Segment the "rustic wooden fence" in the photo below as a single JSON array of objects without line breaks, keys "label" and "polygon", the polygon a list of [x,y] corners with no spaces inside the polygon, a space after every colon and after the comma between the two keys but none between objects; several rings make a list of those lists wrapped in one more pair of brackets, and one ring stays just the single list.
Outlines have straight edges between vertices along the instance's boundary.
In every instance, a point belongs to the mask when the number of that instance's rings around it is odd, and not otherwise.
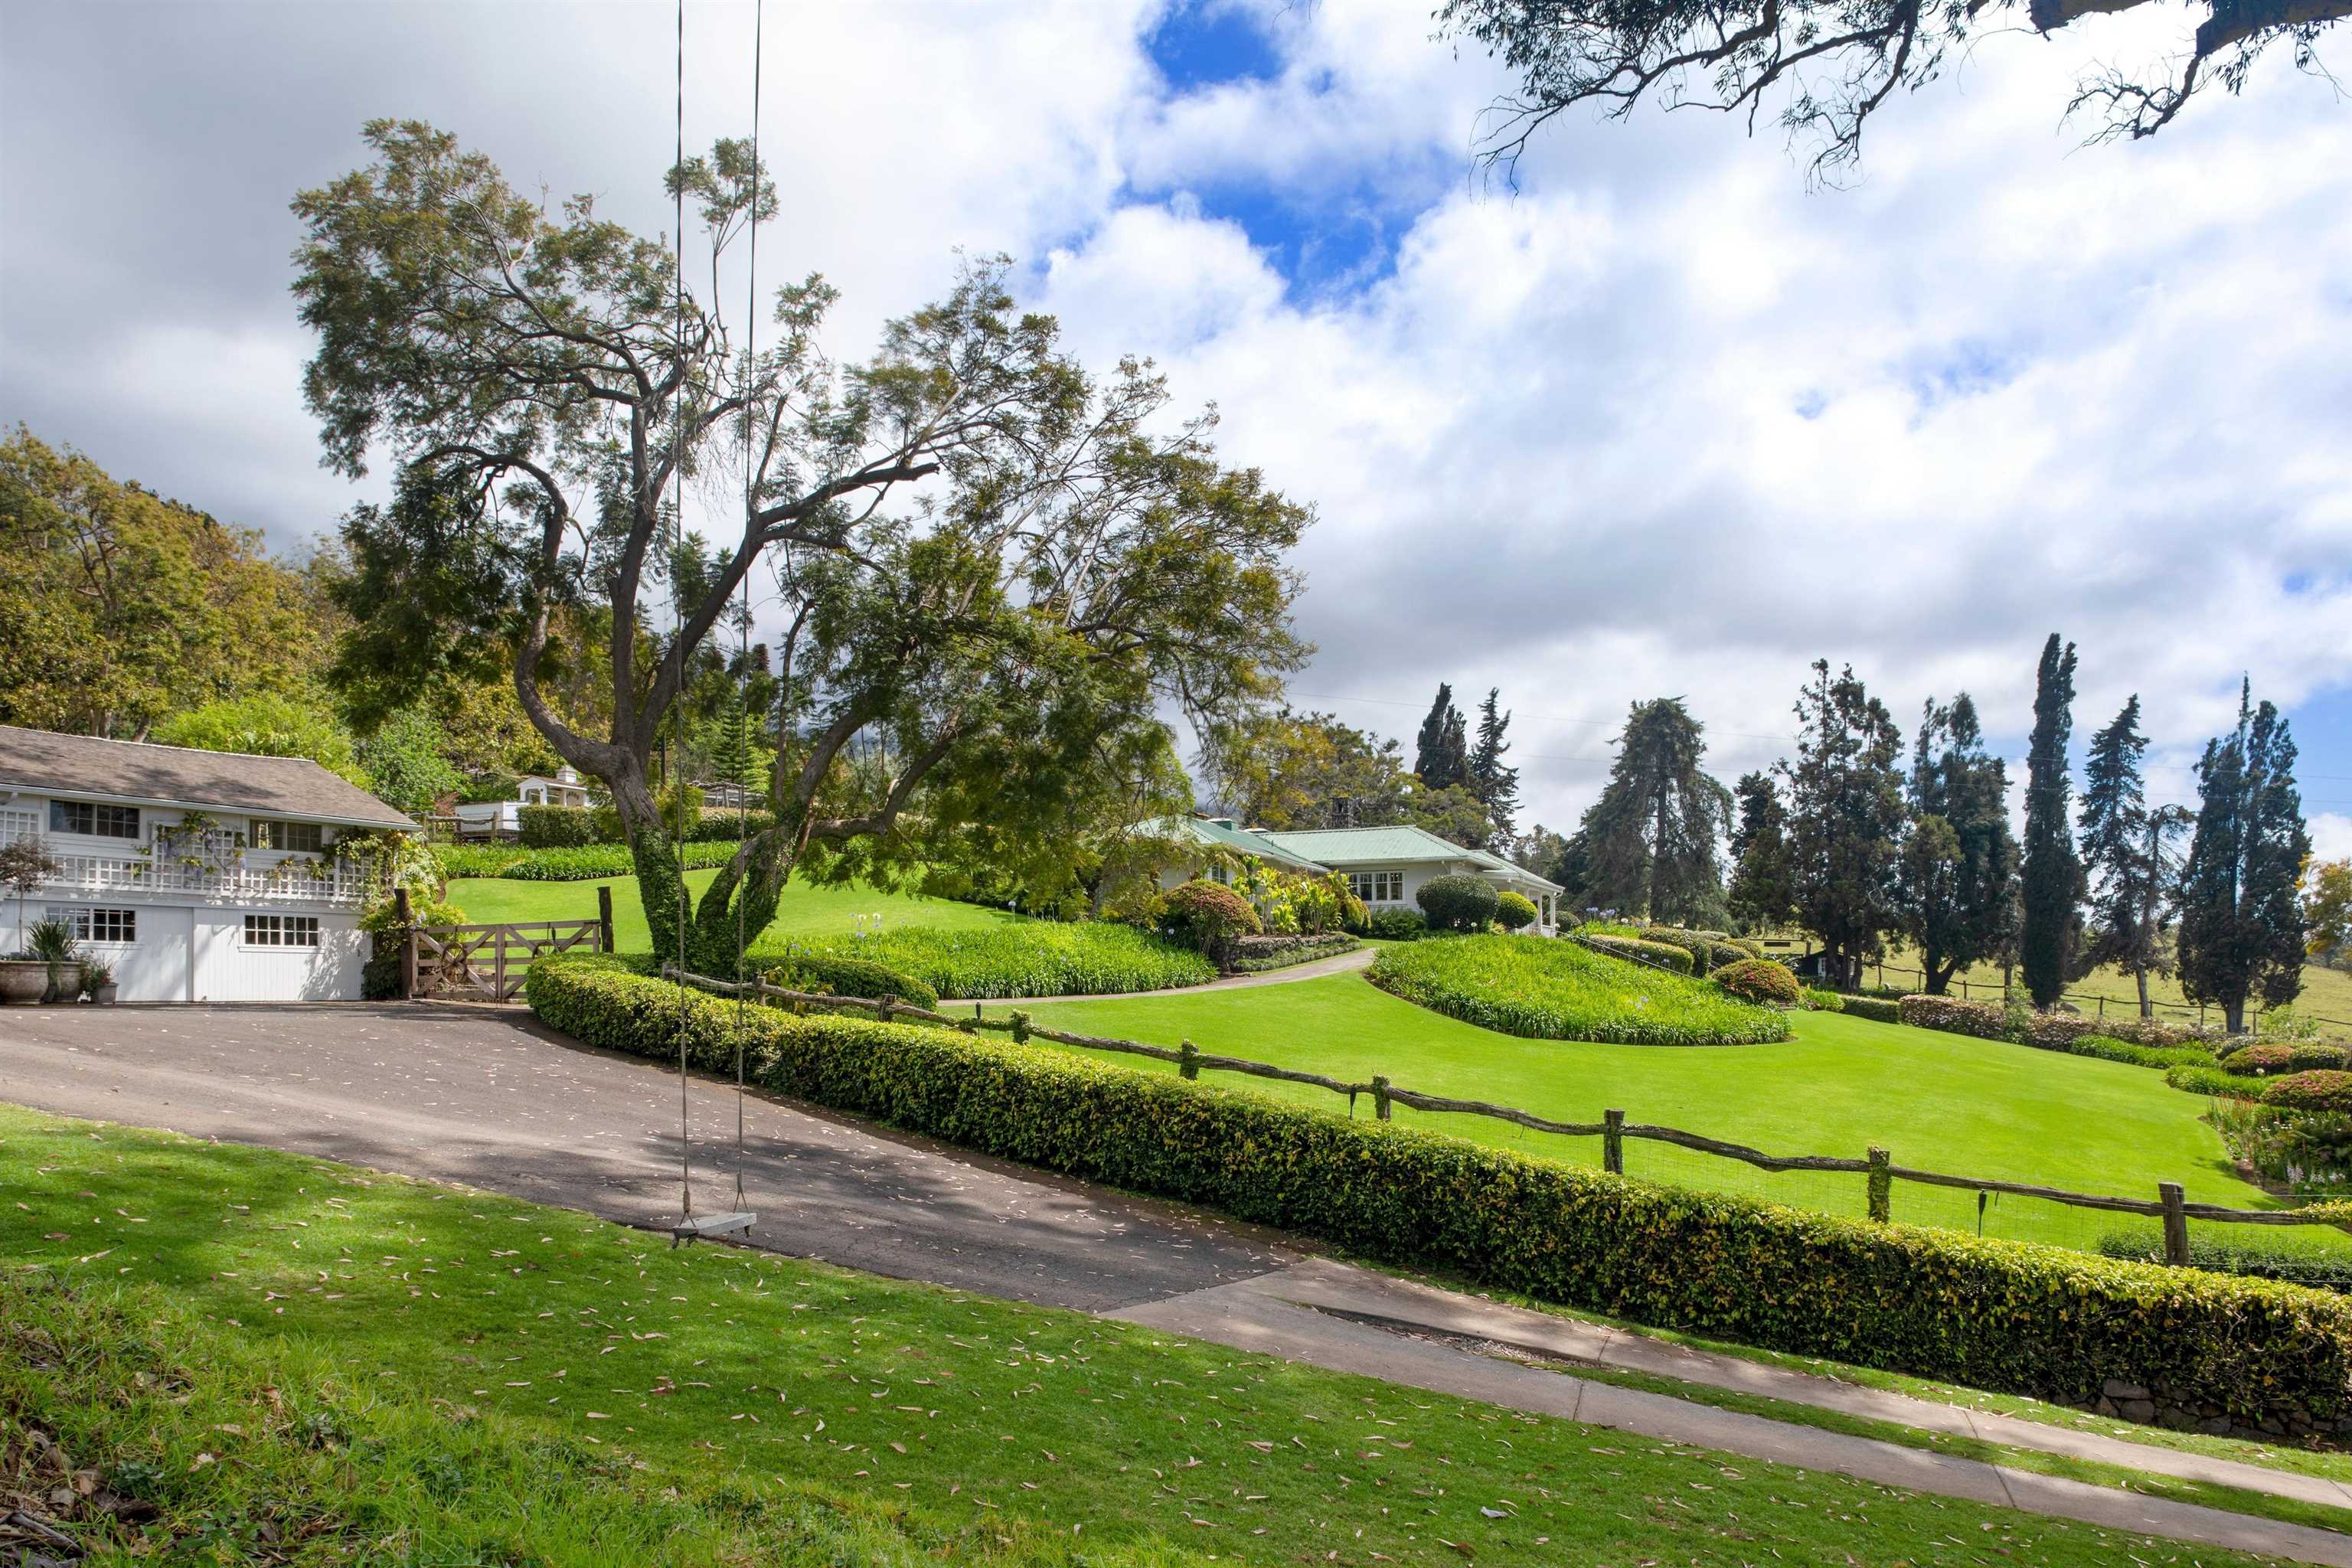
[{"label": "rustic wooden fence", "polygon": [[1377,1119],[1389,1121],[1397,1104],[1424,1112],[1481,1116],[1535,1131],[1571,1138],[1600,1138],[1604,1170],[1622,1174],[1625,1140],[1655,1142],[1741,1163],[1763,1171],[1849,1173],[1864,1177],[1867,1212],[1873,1221],[1891,1221],[1893,1184],[1898,1182],[1977,1193],[2030,1197],[2069,1206],[2157,1218],[2162,1222],[2166,1261],[2179,1267],[2189,1263],[2189,1221],[2266,1226],[2332,1224],[2296,1209],[2249,1210],[2187,1201],[2180,1183],[2159,1182],[2155,1200],[2084,1194],[2021,1183],[1957,1175],[1895,1165],[1888,1150],[1872,1146],[1864,1158],[1815,1155],[1779,1155],[1670,1127],[1628,1122],[1620,1110],[1607,1110],[1599,1122],[1561,1122],[1513,1107],[1413,1091],[1378,1075],[1360,1084],[1243,1058],[1202,1052],[1189,1040],[1173,1048],[1051,1029],[1036,1024],[1018,1009],[1001,1018],[987,1016],[977,1003],[970,1018],[931,1011],[888,997],[877,1000],[789,990],[760,979],[739,984],[663,965],[662,976],[721,994],[747,996],[768,1005],[862,1012],[881,1019],[942,1026],[966,1032],[990,1030],[1083,1048],[1139,1056],[1175,1065],[1181,1077],[1195,1080],[1202,1071],[1220,1071],[1306,1085],[1348,1097],[1351,1110],[1358,1098],[1370,1098]]}]

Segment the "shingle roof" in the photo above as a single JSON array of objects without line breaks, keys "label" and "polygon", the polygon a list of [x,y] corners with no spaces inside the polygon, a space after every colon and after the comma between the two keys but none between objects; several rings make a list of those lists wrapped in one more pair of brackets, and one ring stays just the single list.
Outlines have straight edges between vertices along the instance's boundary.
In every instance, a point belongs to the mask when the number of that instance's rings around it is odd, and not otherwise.
[{"label": "shingle roof", "polygon": [[1239,830],[1210,819],[1190,816],[1160,818],[1145,824],[1138,830],[1149,836],[1191,839],[1201,844],[1227,848],[1240,855],[1253,857],[1317,875],[1327,873],[1328,868],[1271,842],[1262,834]]},{"label": "shingle roof", "polygon": [[1352,866],[1451,860],[1463,860],[1488,870],[1506,871],[1556,890],[1556,885],[1496,855],[1451,843],[1416,826],[1387,826],[1278,832],[1258,829],[1255,836],[1292,852],[1341,870]]},{"label": "shingle roof", "polygon": [[308,759],[228,753],[0,726],[0,787],[155,805],[174,805],[258,813],[331,824],[414,829],[416,825],[394,808]]}]

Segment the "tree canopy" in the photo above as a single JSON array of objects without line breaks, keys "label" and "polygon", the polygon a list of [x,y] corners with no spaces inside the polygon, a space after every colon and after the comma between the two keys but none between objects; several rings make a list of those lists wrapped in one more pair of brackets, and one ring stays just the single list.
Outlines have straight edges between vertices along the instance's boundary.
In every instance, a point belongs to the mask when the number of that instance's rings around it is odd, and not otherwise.
[{"label": "tree canopy", "polygon": [[1419,730],[1413,772],[1429,789],[1439,790],[1469,783],[1470,760],[1465,720],[1454,703],[1450,683],[1441,683],[1432,705]]},{"label": "tree canopy", "polygon": [[2087,752],[2078,823],[2082,860],[2093,893],[2085,963],[2112,965],[2135,977],[2142,1016],[2153,1016],[2148,977],[2170,973],[2173,962],[2166,928],[2167,905],[2180,869],[2172,845],[2192,818],[2179,805],[2147,806],[2139,767],[2148,742],[2139,727],[2140,703],[2136,692],[2109,724],[2094,734]]},{"label": "tree canopy", "polygon": [[2181,876],[2178,942],[2179,982],[2189,1000],[2221,1005],[2230,1032],[2241,1031],[2250,998],[2273,1007],[2289,1005],[2300,993],[2306,939],[2298,886],[2311,847],[2293,773],[2297,752],[2289,724],[2268,700],[2253,705],[2249,683],[2243,683],[2235,731],[2209,741],[2197,769],[2200,807]]},{"label": "tree canopy", "polygon": [[1771,931],[1796,918],[1796,908],[1790,848],[1788,840],[1788,813],[1771,774],[1753,771],[1742,776],[1733,787],[1738,814],[1728,842],[1734,869],[1727,900],[1733,916],[1749,929]]},{"label": "tree canopy", "polygon": [[1949,705],[1925,704],[1909,783],[1910,829],[1899,863],[1898,889],[1902,931],[1920,951],[1925,990],[1942,994],[1956,973],[1994,955],[2008,931],[2019,851],[2008,822],[2005,764],[1986,752],[1974,701],[1963,691]]},{"label": "tree canopy", "polygon": [[1871,696],[1849,666],[1834,678],[1825,658],[1812,665],[1813,679],[1801,693],[1795,710],[1800,725],[1797,757],[1775,766],[1788,791],[1792,880],[1798,919],[1822,942],[1831,979],[1853,984],[1864,960],[1879,952],[1885,933],[1897,924],[1895,870],[1906,812],[1901,770],[1902,734],[1881,700]]},{"label": "tree canopy", "polygon": [[1730,819],[1730,794],[1704,770],[1704,726],[1691,716],[1679,697],[1631,704],[1607,784],[1582,820],[1571,857],[1581,861],[1582,879],[1571,890],[1584,904],[1618,909],[1664,921],[1707,921],[1722,907],[1722,874],[1717,846]]}]

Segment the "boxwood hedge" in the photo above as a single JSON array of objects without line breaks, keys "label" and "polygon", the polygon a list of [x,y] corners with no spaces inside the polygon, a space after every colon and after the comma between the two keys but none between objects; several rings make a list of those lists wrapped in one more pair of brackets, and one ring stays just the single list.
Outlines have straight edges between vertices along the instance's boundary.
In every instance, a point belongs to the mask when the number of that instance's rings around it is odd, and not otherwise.
[{"label": "boxwood hedge", "polygon": [[2064,1249],[1798,1211],[1733,1195],[1662,1187],[1415,1129],[1321,1113],[1260,1097],[957,1031],[737,1006],[634,974],[608,959],[551,959],[530,968],[526,995],[545,1024],[593,1046],[672,1059],[684,1017],[689,1062],[731,1072],[740,1037],[753,1080],[777,1091],[892,1123],[978,1151],[1137,1192],[1158,1194],[1302,1233],[1399,1265],[1441,1268],[1549,1300],[1738,1342],[2084,1405],[2112,1378],[2151,1387],[2176,1407],[2219,1406],[2239,1426],[2331,1426],[2352,1415],[2352,1300],[2293,1286],[2117,1261]]},{"label": "boxwood hedge", "polygon": [[1895,1024],[1904,1022],[1897,999],[1853,994],[1843,995],[1841,1012],[1878,1023]]}]

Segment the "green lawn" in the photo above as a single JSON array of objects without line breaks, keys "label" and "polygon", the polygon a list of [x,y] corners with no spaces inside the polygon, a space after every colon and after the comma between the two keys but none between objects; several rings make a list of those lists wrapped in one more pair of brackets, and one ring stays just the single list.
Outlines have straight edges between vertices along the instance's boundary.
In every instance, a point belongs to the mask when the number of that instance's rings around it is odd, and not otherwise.
[{"label": "green lawn", "polygon": [[[2302,971],[2303,991],[2295,1005],[2300,1013],[2337,1021],[2323,1027],[2331,1037],[2352,1038],[2352,973],[2307,963]],[[2124,1018],[2137,1016],[2137,984],[2131,977],[2111,968],[2101,968],[2067,986],[2078,1007],[2092,1011],[2080,998],[2108,998],[2105,1016]],[[2150,976],[2150,1001],[2173,1005],[2158,1010],[2158,1016],[2170,1024],[2195,1023],[2193,1004],[2186,1004],[2177,978]],[[1899,946],[1889,952],[1885,971],[1865,969],[1864,981],[1916,988],[1917,952]],[[1971,999],[1998,1001],[2001,994],[2001,970],[1997,964],[1979,964],[1956,976],[1950,994],[1961,995],[1960,980],[1968,981],[1968,993]],[[2209,1014],[2217,1027],[2221,1018],[2218,1008]]]},{"label": "green lawn", "polygon": [[[776,917],[764,933],[772,938],[845,934],[858,930],[859,917],[879,917],[884,930],[910,925],[950,930],[985,930],[1023,919],[1009,912],[951,900],[884,892],[865,886],[821,887],[788,883]],[[488,923],[593,919],[597,913],[597,887],[607,884],[613,889],[616,947],[621,952],[646,952],[651,946],[635,877],[619,877],[604,882],[550,882],[499,879],[454,879],[449,883],[449,900],[464,910],[468,922]],[[713,869],[688,873],[687,881],[698,895],[718,874]]]},{"label": "green lawn", "polygon": [[[1652,1442],[1169,1339],[1158,1331],[724,1247],[669,1251],[657,1238],[567,1212],[302,1158],[0,1108],[1,1417],[10,1436],[37,1423],[100,1486],[161,1509],[141,1555],[173,1561],[913,1563],[953,1560],[1116,1568],[1179,1562],[1753,1563],[2108,1563],[2142,1542],[2095,1530]],[[2249,1560],[2200,1549],[2209,1566]]]},{"label": "green lawn", "polygon": [[[2169,1088],[2150,1069],[1822,1013],[1794,1015],[1794,1037],[1785,1043],[1719,1047],[1615,1046],[1528,1039],[1481,1029],[1389,996],[1355,973],[1281,985],[1187,995],[1051,1004],[1034,1009],[1038,1019],[1061,1029],[1172,1046],[1188,1037],[1202,1048],[1363,1082],[1377,1073],[1405,1088],[1512,1105],[1559,1121],[1598,1121],[1603,1110],[1775,1152],[1861,1156],[1874,1143],[1910,1167],[2154,1200],[2159,1180],[2180,1180],[2190,1200],[2259,1208],[2273,1201],[2232,1174],[2218,1135],[2199,1120],[2206,1100]],[[1627,1173],[1859,1215],[1865,1208],[1863,1177],[1808,1173],[1776,1173],[1654,1142],[1627,1142]],[[1996,1198],[1983,1214],[1984,1233],[2089,1248],[2109,1231],[2155,1224],[2029,1199]],[[1601,1161],[1600,1141],[1555,1138],[1479,1117],[1433,1115],[1420,1120],[1459,1136],[1591,1165]],[[1978,1220],[1973,1194],[1896,1184],[1895,1218],[1975,1230]],[[1290,1097],[1344,1116],[1348,1103],[1325,1090],[1238,1076],[1209,1075],[1218,1084]],[[2297,1247],[2352,1246],[2334,1230],[2265,1227],[2262,1238]],[[1167,1070],[1141,1058],[1119,1057],[1128,1065]]]}]

